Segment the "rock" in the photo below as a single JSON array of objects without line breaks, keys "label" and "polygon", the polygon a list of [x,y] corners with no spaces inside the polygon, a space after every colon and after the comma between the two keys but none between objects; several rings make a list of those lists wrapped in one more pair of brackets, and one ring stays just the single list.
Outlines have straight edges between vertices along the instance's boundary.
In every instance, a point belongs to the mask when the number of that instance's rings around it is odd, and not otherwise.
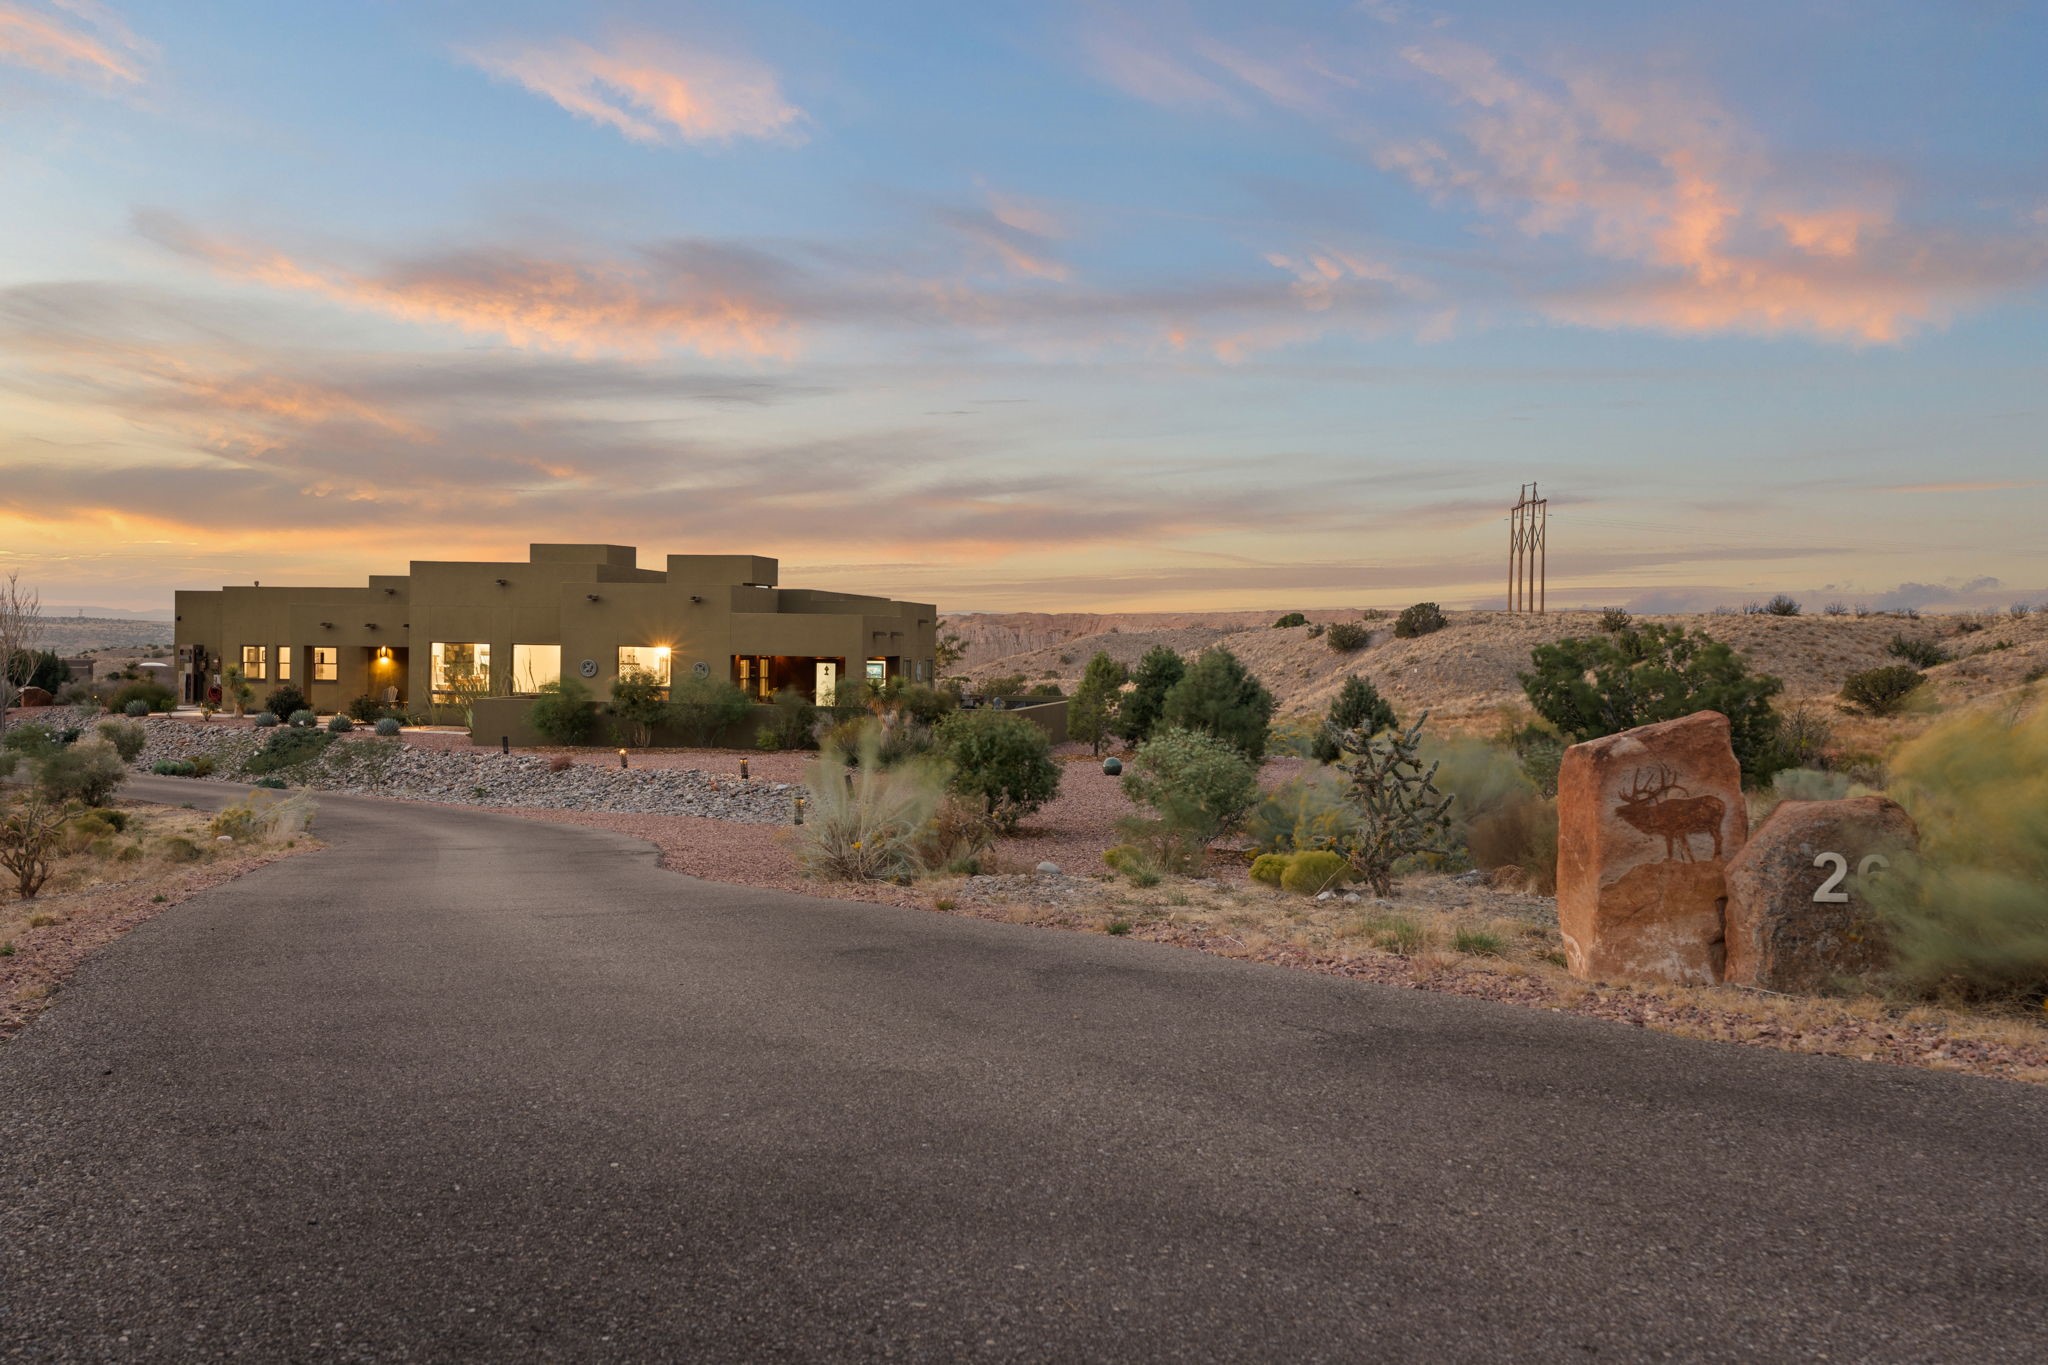
[{"label": "rock", "polygon": [[1345,903],[1354,904],[1358,903],[1363,899],[1357,892],[1348,892],[1342,898]]},{"label": "rock", "polygon": [[1917,847],[1917,828],[1905,809],[1882,796],[1825,801],[1785,801],[1770,813],[1727,869],[1726,980],[1780,991],[1813,992],[1827,988],[1834,978],[1880,970],[1889,960],[1888,944],[1882,921],[1858,890],[1857,879],[1863,874],[1882,875],[1883,866]]},{"label": "rock", "polygon": [[1453,879],[1456,884],[1466,886],[1477,886],[1486,884],[1489,880],[1489,873],[1481,869],[1473,869],[1460,874]]},{"label": "rock", "polygon": [[1317,901],[1327,901],[1335,899],[1335,892],[1326,889],[1317,893],[1314,899]]},{"label": "rock", "polygon": [[1720,979],[1724,968],[1725,868],[1747,840],[1747,813],[1727,718],[1716,712],[1702,712],[1572,746],[1566,750],[1559,776],[1558,912],[1569,971],[1582,979],[1634,979],[1684,984],[1710,984]]},{"label": "rock", "polygon": [[1118,776],[1122,773],[1123,767],[1121,760],[1115,756],[1109,756],[1102,761],[1102,770],[1105,775]]},{"label": "rock", "polygon": [[1061,868],[1057,863],[1050,861],[1042,861],[1035,867],[1038,873],[1046,875],[1057,875],[1061,874]]}]

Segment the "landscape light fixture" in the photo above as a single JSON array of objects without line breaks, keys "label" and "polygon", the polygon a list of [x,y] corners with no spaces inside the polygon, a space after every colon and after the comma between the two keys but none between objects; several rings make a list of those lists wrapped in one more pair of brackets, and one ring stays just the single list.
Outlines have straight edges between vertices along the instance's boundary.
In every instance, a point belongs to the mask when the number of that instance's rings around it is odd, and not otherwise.
[{"label": "landscape light fixture", "polygon": [[619,763],[622,770],[628,768],[628,753],[627,749],[622,747],[618,751]]},{"label": "landscape light fixture", "polygon": [[743,756],[739,759],[740,777],[743,781],[748,780],[749,776],[749,767],[747,757]]}]

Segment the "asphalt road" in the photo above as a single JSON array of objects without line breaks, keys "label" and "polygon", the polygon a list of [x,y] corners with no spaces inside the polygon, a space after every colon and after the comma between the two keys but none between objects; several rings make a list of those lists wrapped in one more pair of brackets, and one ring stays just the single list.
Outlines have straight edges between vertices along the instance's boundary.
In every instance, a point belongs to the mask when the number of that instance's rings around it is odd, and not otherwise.
[{"label": "asphalt road", "polygon": [[[2015,1085],[1688,1042],[1613,1025],[1251,966],[1159,946],[711,885],[660,872],[647,845],[595,832],[483,814],[324,798],[325,851],[275,864],[163,914],[92,961],[41,1018],[0,1052],[0,1355],[42,1359],[758,1360],[787,1359],[2039,1360],[2048,1317],[2048,1092]],[[135,793],[208,803],[228,794],[207,784],[141,778]]]}]

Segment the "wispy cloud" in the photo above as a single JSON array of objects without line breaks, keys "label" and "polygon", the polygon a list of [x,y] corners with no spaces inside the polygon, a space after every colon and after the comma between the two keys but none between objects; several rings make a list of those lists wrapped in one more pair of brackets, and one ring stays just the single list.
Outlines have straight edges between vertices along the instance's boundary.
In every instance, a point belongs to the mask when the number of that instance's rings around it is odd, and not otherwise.
[{"label": "wispy cloud", "polygon": [[552,101],[565,110],[644,144],[722,142],[739,138],[800,139],[804,113],[784,97],[775,72],[750,60],[684,48],[658,39],[635,36],[598,47],[570,39],[466,49],[458,54],[470,64]]},{"label": "wispy cloud", "polygon": [[1072,270],[1052,253],[1057,240],[1067,235],[1063,226],[1049,210],[1021,197],[985,191],[985,208],[943,208],[937,213],[941,222],[1019,275],[1055,282],[1069,280]]},{"label": "wispy cloud", "polygon": [[1906,494],[1927,494],[1968,493],[2013,490],[2040,487],[2041,481],[1958,481],[1895,485],[1882,488],[1884,492]]},{"label": "wispy cloud", "polygon": [[0,61],[69,81],[103,88],[140,85],[145,79],[145,62],[152,52],[150,46],[135,36],[110,10],[89,0],[55,0],[45,9],[32,9],[24,5],[0,0]]}]

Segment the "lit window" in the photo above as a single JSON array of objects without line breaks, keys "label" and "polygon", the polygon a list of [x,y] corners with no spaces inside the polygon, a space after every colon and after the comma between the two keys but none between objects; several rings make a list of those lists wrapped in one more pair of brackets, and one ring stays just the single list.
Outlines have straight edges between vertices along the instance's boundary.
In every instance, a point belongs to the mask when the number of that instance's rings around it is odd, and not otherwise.
[{"label": "lit window", "polygon": [[561,671],[561,646],[551,644],[514,644],[513,649],[513,693],[523,695],[536,693],[544,686],[559,682]]},{"label": "lit window", "polygon": [[242,649],[242,671],[245,678],[253,680],[262,680],[268,677],[267,663],[268,646],[245,645]]},{"label": "lit window", "polygon": [[338,649],[333,647],[321,647],[315,646],[313,650],[312,680],[316,682],[333,682],[338,680]]},{"label": "lit window", "polygon": [[887,669],[887,658],[871,658],[866,661],[865,675],[868,682],[877,686],[881,685],[886,681]]},{"label": "lit window", "polygon": [[458,691],[472,692],[487,690],[490,682],[490,645],[484,642],[434,642],[431,647],[431,688],[435,694],[446,694]]},{"label": "lit window", "polygon": [[671,650],[666,646],[621,646],[618,650],[618,672],[621,677],[635,673],[651,674],[661,687],[669,686],[671,679]]},{"label": "lit window", "polygon": [[292,656],[293,652],[290,646],[280,644],[277,648],[277,667],[276,678],[280,681],[289,681],[292,677]]}]

